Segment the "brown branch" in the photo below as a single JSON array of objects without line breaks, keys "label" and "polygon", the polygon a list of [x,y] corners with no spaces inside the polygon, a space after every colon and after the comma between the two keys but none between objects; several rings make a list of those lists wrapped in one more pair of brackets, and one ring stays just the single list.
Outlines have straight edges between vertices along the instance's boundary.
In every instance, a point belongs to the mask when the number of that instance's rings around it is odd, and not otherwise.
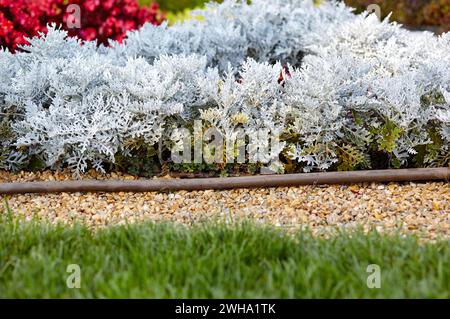
[{"label": "brown branch", "polygon": [[139,192],[192,190],[216,190],[245,188],[289,187],[303,185],[332,184],[345,184],[369,182],[393,182],[450,180],[450,168],[426,168],[422,169],[404,169],[376,170],[345,172],[335,172],[254,176],[218,178],[171,179],[127,180],[87,180],[35,182],[21,183],[0,183],[0,194],[48,193],[72,192]]}]

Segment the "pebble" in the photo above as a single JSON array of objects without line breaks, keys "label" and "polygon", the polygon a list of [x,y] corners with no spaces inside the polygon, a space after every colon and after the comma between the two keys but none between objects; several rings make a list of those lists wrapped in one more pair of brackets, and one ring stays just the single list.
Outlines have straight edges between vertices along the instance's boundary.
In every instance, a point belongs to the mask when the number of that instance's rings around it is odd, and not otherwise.
[{"label": "pebble", "polygon": [[[183,191],[171,193],[114,193],[32,194],[8,196],[6,200],[15,214],[22,215],[28,220],[35,216],[40,219],[54,223],[72,224],[78,221],[94,228],[151,220],[156,222],[165,221],[186,224],[200,223],[209,220],[236,221],[250,218],[259,223],[269,224],[290,230],[303,228],[307,225],[315,235],[323,235],[343,228],[347,229],[362,228],[367,231],[375,229],[381,232],[392,231],[399,231],[404,234],[415,234],[430,241],[439,238],[450,239],[450,182],[439,183],[417,183],[361,184],[346,186],[339,185],[327,186],[307,186],[259,189],[240,189],[220,191]],[[73,178],[69,172],[54,172],[48,171],[36,173],[20,172],[16,174],[0,171],[0,182],[60,180],[69,180]],[[98,179],[135,179],[137,178],[117,173],[102,175],[91,170],[81,178]]]}]

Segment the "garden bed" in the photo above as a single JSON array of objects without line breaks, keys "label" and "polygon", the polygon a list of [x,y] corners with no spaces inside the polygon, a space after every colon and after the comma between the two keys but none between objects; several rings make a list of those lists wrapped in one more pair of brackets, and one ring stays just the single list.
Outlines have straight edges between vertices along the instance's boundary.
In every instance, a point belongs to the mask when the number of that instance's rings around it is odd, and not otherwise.
[{"label": "garden bed", "polygon": [[[448,264],[450,229],[450,33],[412,32],[368,13],[356,14],[340,1],[282,0],[222,1],[192,13],[192,19],[174,24],[146,25],[124,36],[124,32],[141,26],[145,15],[154,24],[162,22],[156,6],[141,10],[133,0],[127,0],[122,18],[130,23],[120,30],[103,28],[119,2],[77,1],[84,9],[104,7],[104,19],[91,14],[98,41],[83,41],[73,37],[58,25],[40,26],[49,32],[28,40],[28,45],[0,51],[0,197],[0,297],[108,297],[201,298],[418,297],[448,297]],[[72,289],[66,279],[69,264],[83,270],[80,289]],[[367,272],[374,266],[382,269],[382,286],[371,289]],[[116,39],[105,44],[104,31]]]},{"label": "garden bed", "polygon": [[69,168],[77,177],[92,168],[104,173],[121,171],[150,178],[164,171],[225,176],[265,172],[288,173],[398,168],[447,167],[450,162],[450,34],[413,33],[395,24],[378,20],[375,15],[355,14],[342,4],[324,1],[319,5],[312,1],[254,1],[250,4],[228,0],[197,12],[203,19],[194,19],[171,26],[145,25],[142,29],[129,33],[122,43],[112,41],[109,48],[67,37],[67,33],[53,25],[46,34],[34,39],[18,53],[0,52],[0,166],[10,171]]}]

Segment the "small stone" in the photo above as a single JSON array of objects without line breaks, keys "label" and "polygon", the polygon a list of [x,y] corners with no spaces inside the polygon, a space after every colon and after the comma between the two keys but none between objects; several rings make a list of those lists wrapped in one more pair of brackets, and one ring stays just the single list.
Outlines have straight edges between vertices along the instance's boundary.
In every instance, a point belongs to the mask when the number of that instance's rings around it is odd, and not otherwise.
[{"label": "small stone", "polygon": [[[308,186],[256,189],[239,189],[223,191],[174,192],[170,193],[112,193],[30,194],[10,196],[8,202],[13,211],[29,221],[33,216],[54,223],[59,222],[69,225],[79,221],[93,228],[122,224],[126,222],[139,222],[147,220],[176,222],[190,225],[209,219],[224,218],[230,222],[250,218],[261,223],[270,224],[291,230],[309,226],[316,236],[326,236],[336,230],[336,227],[350,230],[362,226],[365,231],[375,229],[381,232],[392,231],[399,231],[403,234],[410,233],[416,234],[428,240],[439,237],[450,238],[450,224],[448,220],[450,209],[450,190],[449,183],[436,183],[382,184],[372,183],[344,186]],[[67,171],[34,173],[22,172],[16,174],[0,171],[0,181],[14,182],[19,181],[72,180],[72,174]],[[93,171],[89,171],[85,178],[104,179],[119,179],[132,180],[137,178],[124,174],[112,173],[108,177]]]}]

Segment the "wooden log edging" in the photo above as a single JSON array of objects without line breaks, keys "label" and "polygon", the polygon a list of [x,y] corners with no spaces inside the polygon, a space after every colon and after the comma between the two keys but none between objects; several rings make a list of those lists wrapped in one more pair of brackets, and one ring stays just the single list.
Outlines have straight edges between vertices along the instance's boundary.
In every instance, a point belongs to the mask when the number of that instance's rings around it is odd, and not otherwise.
[{"label": "wooden log edging", "polygon": [[146,192],[177,191],[184,190],[188,191],[201,190],[221,190],[241,188],[289,187],[303,185],[336,184],[347,184],[369,182],[450,181],[450,168],[424,168],[422,169],[403,169],[375,170],[344,172],[308,173],[300,174],[272,175],[247,176],[243,177],[213,178],[178,179],[119,180],[85,180],[63,181],[26,182],[0,183],[0,194],[50,193],[99,192]]}]

